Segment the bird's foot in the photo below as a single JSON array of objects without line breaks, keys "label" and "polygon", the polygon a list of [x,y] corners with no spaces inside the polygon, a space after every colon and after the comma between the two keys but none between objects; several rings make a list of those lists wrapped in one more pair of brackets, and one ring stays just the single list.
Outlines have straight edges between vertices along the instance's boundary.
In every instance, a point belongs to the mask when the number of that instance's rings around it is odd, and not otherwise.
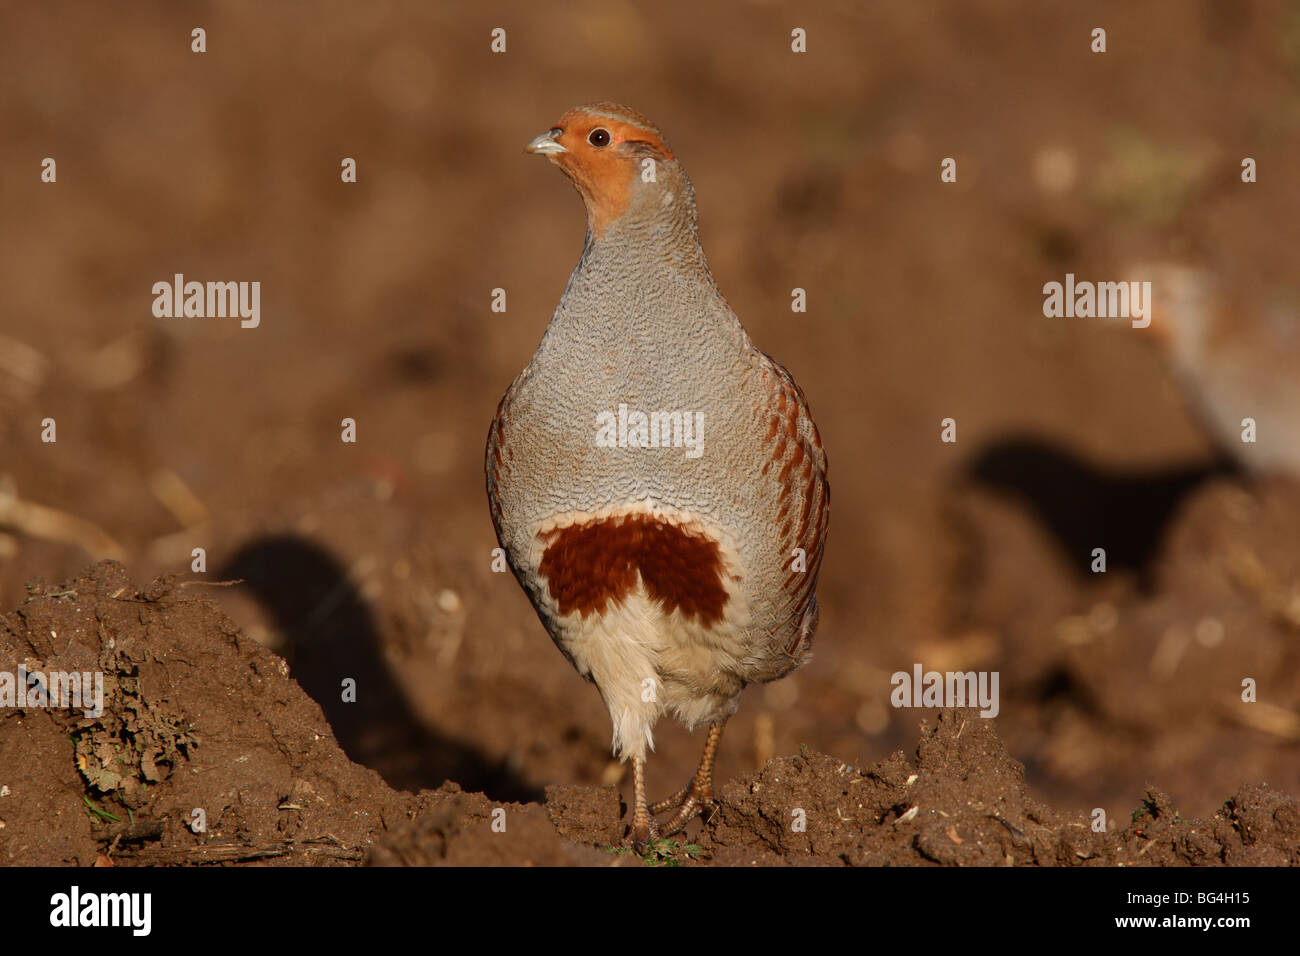
[{"label": "bird's foot", "polygon": [[663,837],[671,836],[679,832],[692,820],[706,809],[713,807],[716,803],[712,790],[711,781],[702,782],[697,778],[688,786],[672,796],[656,803],[649,808],[651,813],[658,814],[677,807],[678,811],[660,831]]},{"label": "bird's foot", "polygon": [[693,784],[684,787],[671,796],[662,800],[650,805],[649,812],[652,815],[659,815],[671,809],[676,809],[682,806],[692,789]]},{"label": "bird's foot", "polygon": [[653,843],[658,840],[661,836],[657,823],[647,814],[644,819],[634,819],[629,833],[632,843],[632,848],[634,852],[643,857],[649,853]]},{"label": "bird's foot", "polygon": [[662,836],[670,836],[679,832],[705,809],[714,807],[716,802],[713,791],[712,774],[717,749],[725,721],[710,727],[699,766],[689,785],[670,797],[654,804],[648,808],[650,814],[658,814],[674,808],[679,810],[662,830]]}]

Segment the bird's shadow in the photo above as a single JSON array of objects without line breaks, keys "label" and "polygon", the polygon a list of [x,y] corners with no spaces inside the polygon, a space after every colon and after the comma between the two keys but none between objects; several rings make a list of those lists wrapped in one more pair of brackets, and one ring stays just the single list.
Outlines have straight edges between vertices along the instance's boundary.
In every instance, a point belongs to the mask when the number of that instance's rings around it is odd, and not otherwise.
[{"label": "bird's shadow", "polygon": [[1094,548],[1104,548],[1107,569],[1134,571],[1139,587],[1148,594],[1154,586],[1154,566],[1169,524],[1187,496],[1208,479],[1241,475],[1233,461],[1221,456],[1209,462],[1138,469],[1098,468],[1068,450],[1042,439],[1016,436],[998,440],[983,447],[964,468],[960,480],[1018,502],[1046,528],[1068,558],[1070,566],[1082,579],[1093,576]]},{"label": "bird's shadow", "polygon": [[[469,791],[482,791],[494,800],[526,802],[541,799],[541,792],[501,762],[491,760],[475,747],[436,732],[420,721],[386,665],[373,612],[352,584],[344,567],[329,553],[308,540],[292,535],[275,535],[245,543],[221,568],[221,576],[243,580],[241,587],[263,606],[287,641],[283,652],[295,680],[321,707],[347,757],[378,772],[393,788],[407,790],[437,787],[450,778]],[[355,679],[355,701],[344,701],[343,681]]]}]

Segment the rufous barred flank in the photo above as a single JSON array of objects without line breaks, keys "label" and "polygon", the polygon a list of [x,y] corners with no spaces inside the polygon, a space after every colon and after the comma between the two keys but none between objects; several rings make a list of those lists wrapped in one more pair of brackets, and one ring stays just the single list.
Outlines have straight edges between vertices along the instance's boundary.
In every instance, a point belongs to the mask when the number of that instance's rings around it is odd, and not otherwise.
[{"label": "rufous barred flank", "polygon": [[[699,242],[694,188],[660,131],[644,117],[623,106],[601,103],[573,109],[526,147],[561,168],[587,207],[587,234],[582,254],[536,352],[502,398],[489,432],[486,454],[487,492],[499,542],[549,634],[577,671],[596,685],[611,715],[615,753],[632,760],[635,797],[631,836],[638,848],[677,831],[713,801],[712,767],[720,735],[746,684],[776,680],[808,661],[819,616],[815,590],[830,515],[826,455],[803,393],[785,367],[755,348],[714,281]],[[643,770],[657,720],[666,713],[708,732],[702,761],[690,785],[668,800],[648,805]],[[677,810],[661,830],[653,815]]]}]

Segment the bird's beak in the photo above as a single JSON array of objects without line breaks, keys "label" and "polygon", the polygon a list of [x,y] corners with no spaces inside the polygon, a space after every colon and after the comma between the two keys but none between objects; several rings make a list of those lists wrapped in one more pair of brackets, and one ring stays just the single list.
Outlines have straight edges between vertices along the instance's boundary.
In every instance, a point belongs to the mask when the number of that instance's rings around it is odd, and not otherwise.
[{"label": "bird's beak", "polygon": [[567,152],[567,149],[556,140],[562,134],[562,130],[557,127],[536,137],[527,144],[525,152],[549,157]]}]

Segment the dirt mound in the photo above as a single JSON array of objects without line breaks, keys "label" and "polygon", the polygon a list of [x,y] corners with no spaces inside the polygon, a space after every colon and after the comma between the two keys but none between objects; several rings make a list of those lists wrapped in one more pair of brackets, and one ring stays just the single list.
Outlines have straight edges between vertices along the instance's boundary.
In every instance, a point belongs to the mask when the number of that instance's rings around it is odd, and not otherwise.
[{"label": "dirt mound", "polygon": [[285,661],[243,636],[231,621],[191,590],[160,579],[144,592],[132,586],[120,564],[104,563],[58,589],[33,588],[25,605],[0,619],[0,660],[5,670],[103,672],[103,715],[95,719],[65,708],[7,710],[0,732],[0,762],[10,793],[0,808],[5,824],[2,855],[13,863],[93,862],[99,851],[149,862],[262,859],[321,862],[356,859],[373,833],[415,809],[415,798],[389,790],[375,773],[346,760],[318,706],[289,677]]},{"label": "dirt mound", "polygon": [[[143,591],[132,585],[120,564],[104,562],[57,589],[34,584],[21,608],[0,617],[0,672],[34,679],[25,706],[4,707],[0,729],[0,861],[17,864],[135,864],[412,865],[546,864],[625,865],[640,862],[622,845],[626,805],[614,787],[551,786],[543,805],[499,803],[450,783],[417,794],[393,790],[374,772],[352,762],[338,745],[320,707],[294,682],[283,659],[246,637],[193,583],[161,578]],[[648,862],[666,864],[1215,864],[1295,864],[1300,861],[1300,805],[1263,785],[1241,788],[1210,821],[1183,820],[1154,789],[1130,821],[1112,821],[1107,833],[1094,832],[1087,814],[1056,811],[1026,796],[1023,766],[1009,756],[990,722],[964,711],[946,711],[924,730],[913,762],[900,752],[864,771],[815,752],[773,759],[756,775],[722,785],[717,807],[688,840],[661,844]],[[53,687],[53,674],[102,673],[102,714],[88,697],[77,707],[43,705],[34,688]]]},{"label": "dirt mound", "polygon": [[[913,764],[900,752],[866,770],[855,769],[819,753],[773,759],[758,775],[725,786],[719,811],[710,829],[714,863],[774,863],[876,865],[1267,865],[1300,863],[1300,804],[1268,787],[1242,787],[1211,820],[1185,820],[1170,806],[1168,798],[1153,788],[1129,820],[1107,822],[1108,832],[1093,831],[1091,814],[1058,810],[1031,799],[1024,788],[1024,766],[1009,756],[990,722],[968,711],[943,711],[934,725],[924,725]],[[804,817],[807,828],[797,832],[792,821]]]}]

